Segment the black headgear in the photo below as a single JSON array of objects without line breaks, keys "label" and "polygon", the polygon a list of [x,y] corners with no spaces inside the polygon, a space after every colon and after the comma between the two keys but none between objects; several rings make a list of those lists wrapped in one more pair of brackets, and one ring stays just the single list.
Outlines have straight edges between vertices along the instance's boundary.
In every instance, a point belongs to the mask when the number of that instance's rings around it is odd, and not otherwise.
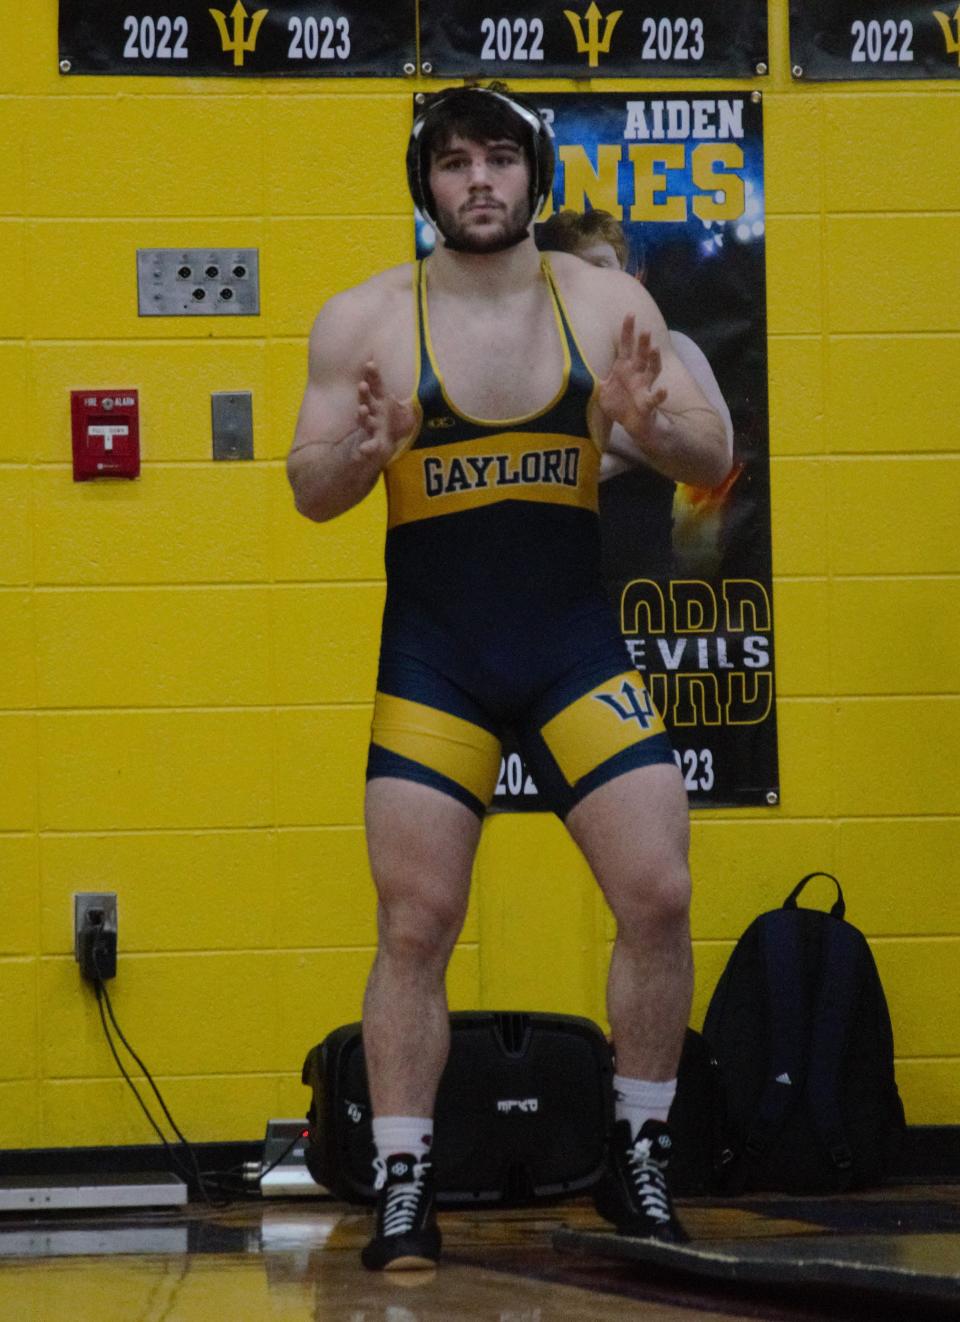
[{"label": "black headgear", "polygon": [[476,109],[476,97],[494,98],[508,108],[516,122],[518,137],[526,153],[530,168],[530,201],[531,220],[538,215],[549,195],[554,173],[554,150],[547,126],[534,106],[526,101],[495,88],[472,86],[447,89],[428,98],[425,105],[416,115],[412,129],[406,157],[408,185],[416,207],[436,228],[440,228],[433,197],[429,185],[430,162],[424,139],[434,135],[424,132],[447,118]]}]

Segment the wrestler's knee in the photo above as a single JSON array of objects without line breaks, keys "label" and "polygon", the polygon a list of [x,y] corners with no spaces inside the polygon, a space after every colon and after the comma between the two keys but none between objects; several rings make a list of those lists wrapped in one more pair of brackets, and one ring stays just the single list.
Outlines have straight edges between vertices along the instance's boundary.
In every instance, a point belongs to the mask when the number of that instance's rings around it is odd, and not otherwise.
[{"label": "wrestler's knee", "polygon": [[639,941],[670,939],[687,934],[689,930],[691,880],[685,857],[672,853],[642,862],[611,891],[610,900],[620,936],[628,940],[635,938]]},{"label": "wrestler's knee", "polygon": [[452,898],[436,892],[407,892],[400,894],[381,894],[378,909],[379,948],[392,957],[406,962],[433,963],[448,959],[461,929],[465,915],[463,905]]}]

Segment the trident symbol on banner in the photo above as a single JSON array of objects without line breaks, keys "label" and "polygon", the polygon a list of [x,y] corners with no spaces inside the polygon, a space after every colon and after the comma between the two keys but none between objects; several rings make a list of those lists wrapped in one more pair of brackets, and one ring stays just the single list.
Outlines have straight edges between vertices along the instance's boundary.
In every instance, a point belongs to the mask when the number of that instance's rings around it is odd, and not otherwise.
[{"label": "trident symbol on banner", "polygon": [[579,15],[569,10],[563,10],[573,30],[577,45],[577,54],[589,54],[589,68],[597,67],[599,54],[609,54],[612,34],[617,22],[622,15],[622,10],[614,11],[607,15],[602,39],[600,35],[600,23],[602,16],[595,0],[591,0],[591,4],[584,15],[587,21],[587,36],[584,35],[583,22]]},{"label": "trident symbol on banner", "polygon": [[958,66],[960,66],[960,6],[959,4],[952,18],[957,30],[955,35],[951,28],[951,24],[949,16],[939,11],[933,11],[943,31],[947,53],[956,53],[958,58]]},{"label": "trident symbol on banner", "polygon": [[245,53],[254,51],[260,27],[269,11],[265,9],[257,10],[253,16],[248,38],[243,37],[244,24],[249,16],[241,0],[237,0],[230,15],[233,21],[233,35],[231,39],[227,24],[227,19],[223,12],[213,9],[209,10],[217,25],[221,37],[222,47],[225,52],[233,51],[235,68],[243,65]]}]

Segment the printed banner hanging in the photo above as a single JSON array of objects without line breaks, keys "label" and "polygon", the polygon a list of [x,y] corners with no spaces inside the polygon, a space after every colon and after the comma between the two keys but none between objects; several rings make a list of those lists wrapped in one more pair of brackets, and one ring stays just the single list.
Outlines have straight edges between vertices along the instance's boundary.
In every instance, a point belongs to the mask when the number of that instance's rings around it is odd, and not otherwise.
[{"label": "printed banner hanging", "polygon": [[[605,454],[600,491],[605,581],[630,655],[664,718],[694,807],[773,805],[779,798],[772,612],[765,290],[764,173],[760,94],[534,94],[553,131],[558,165],[554,193],[541,222],[557,211],[603,210],[611,215],[619,265],[646,285],[667,322],[673,349],[723,420],[733,451],[733,469],[720,488],[709,490],[675,484],[634,459]],[[545,806],[518,751],[506,746],[493,808],[543,811]],[[417,255],[428,255],[436,239],[429,222],[417,215]],[[543,223],[534,233],[544,243]]]},{"label": "printed banner hanging", "polygon": [[791,0],[790,13],[791,58],[795,77],[814,80],[943,79],[960,77],[960,3],[917,3],[911,0],[804,0]]},{"label": "printed banner hanging", "polygon": [[599,78],[604,77],[749,77],[767,73],[767,0],[658,0],[651,4],[600,4],[589,0],[420,0],[421,71],[438,75]]},{"label": "printed banner hanging", "polygon": [[138,0],[60,0],[59,52],[61,73],[70,74],[258,77],[290,76],[307,77],[414,74],[415,70],[415,0],[395,0],[389,5],[371,5],[363,0],[340,0],[335,4],[311,2],[259,5],[253,0],[222,0],[219,5],[183,0],[145,2]]}]

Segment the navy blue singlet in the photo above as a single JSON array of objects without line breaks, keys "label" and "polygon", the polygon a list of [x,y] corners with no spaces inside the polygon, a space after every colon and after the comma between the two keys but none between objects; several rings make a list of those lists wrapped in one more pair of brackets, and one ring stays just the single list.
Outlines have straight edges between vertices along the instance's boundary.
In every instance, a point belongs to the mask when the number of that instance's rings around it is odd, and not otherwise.
[{"label": "navy blue singlet", "polygon": [[597,383],[578,346],[545,257],[541,264],[563,349],[564,369],[559,393],[544,409],[522,419],[484,420],[468,417],[448,397],[431,348],[424,265],[415,267],[419,428],[385,469],[389,513],[386,547],[387,594],[368,777],[392,776],[432,785],[482,814],[490,801],[499,771],[501,735],[512,731],[541,792],[562,817],[590,790],[633,767],[674,759],[662,722],[629,658],[602,584],[597,493],[601,449],[590,435],[586,412]]}]

